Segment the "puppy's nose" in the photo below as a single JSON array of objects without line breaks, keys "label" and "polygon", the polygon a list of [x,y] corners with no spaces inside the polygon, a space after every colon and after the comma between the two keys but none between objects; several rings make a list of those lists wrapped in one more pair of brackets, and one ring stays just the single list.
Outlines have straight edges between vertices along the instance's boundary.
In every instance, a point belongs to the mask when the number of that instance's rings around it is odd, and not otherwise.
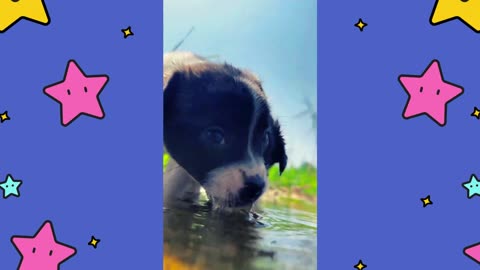
[{"label": "puppy's nose", "polygon": [[262,193],[264,188],[265,188],[265,182],[261,176],[255,175],[256,176],[251,176],[247,177],[244,181],[244,186],[240,191],[240,197],[243,201],[252,202],[253,202],[259,198]]}]

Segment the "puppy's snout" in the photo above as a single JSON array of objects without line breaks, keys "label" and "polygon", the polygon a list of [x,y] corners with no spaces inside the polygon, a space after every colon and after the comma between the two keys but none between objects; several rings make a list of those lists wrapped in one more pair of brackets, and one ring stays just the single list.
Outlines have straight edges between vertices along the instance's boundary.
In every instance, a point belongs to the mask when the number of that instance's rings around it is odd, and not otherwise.
[{"label": "puppy's snout", "polygon": [[257,200],[262,194],[265,187],[265,182],[263,178],[258,175],[254,175],[256,176],[250,176],[246,178],[245,177],[244,186],[240,191],[240,197],[243,201],[248,202],[253,202]]}]

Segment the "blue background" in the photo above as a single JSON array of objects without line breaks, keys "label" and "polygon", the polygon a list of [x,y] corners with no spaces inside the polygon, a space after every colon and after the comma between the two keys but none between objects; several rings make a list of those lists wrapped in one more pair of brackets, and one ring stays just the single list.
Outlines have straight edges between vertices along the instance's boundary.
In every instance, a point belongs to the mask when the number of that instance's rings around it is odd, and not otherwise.
[{"label": "blue background", "polygon": [[[8,173],[23,181],[19,197],[0,198],[0,269],[16,269],[21,257],[9,240],[12,235],[32,236],[47,218],[52,221],[58,240],[77,248],[77,254],[61,265],[61,269],[160,269],[162,265],[162,103],[162,1],[85,1],[45,1],[52,21],[46,26],[22,20],[0,36],[0,111],[8,110],[11,120],[0,124],[0,183]],[[62,80],[69,59],[74,59],[87,75],[107,74],[111,78],[99,97],[106,114],[103,121],[82,115],[67,127],[60,126],[60,104],[42,93],[45,86]],[[121,29],[132,26],[134,36],[124,39]],[[92,235],[100,239],[97,249],[87,245]]]},{"label": "blue background", "polygon": [[[318,130],[319,198],[319,269],[350,269],[361,258],[372,269],[448,269],[477,269],[477,264],[462,254],[463,247],[480,241],[476,228],[480,206],[479,197],[468,199],[461,183],[468,181],[472,173],[479,174],[476,135],[480,128],[478,120],[470,116],[480,97],[478,74],[480,36],[458,20],[432,27],[428,22],[435,1],[408,1],[397,2],[321,1],[319,5],[318,98],[319,120]],[[161,267],[162,232],[161,227],[161,105],[162,3],[158,1],[143,2],[117,1],[113,4],[87,0],[80,2],[46,2],[52,22],[47,27],[23,20],[0,36],[0,48],[3,52],[0,64],[0,111],[8,110],[12,120],[0,124],[0,178],[9,173],[23,181],[20,198],[0,199],[1,218],[0,245],[2,269],[14,269],[21,259],[10,242],[11,235],[33,235],[46,218],[52,220],[58,239],[77,248],[77,254],[62,266],[66,269],[152,269]],[[109,74],[110,80],[100,98],[106,113],[104,120],[82,116],[65,129],[59,124],[59,105],[42,93],[42,87],[62,79],[67,60],[74,58],[88,75]],[[446,80],[463,86],[466,92],[448,105],[447,126],[440,127],[426,116],[405,120],[400,117],[408,97],[397,80],[399,74],[421,74],[433,58],[439,60]],[[134,36],[124,40],[120,29],[132,25]],[[92,234],[102,240],[97,250],[87,245]],[[434,204],[423,209],[420,198],[430,194]],[[354,25],[359,17],[369,24],[362,33]]]},{"label": "blue background", "polygon": [[[463,254],[463,248],[480,241],[478,232],[480,197],[467,199],[467,191],[461,184],[468,181],[472,173],[480,174],[477,135],[480,130],[480,121],[471,116],[474,106],[480,106],[479,54],[480,36],[458,20],[435,26],[430,25],[429,20],[435,1],[406,1],[321,1],[319,5],[318,100],[318,180],[318,230],[319,269],[352,269],[360,258],[371,269],[478,269],[478,265]],[[447,106],[447,126],[441,127],[425,115],[405,121],[401,115],[408,97],[398,81],[399,74],[420,75],[434,58],[439,60],[445,80],[464,86],[465,93]],[[369,25],[361,32],[354,25],[360,17]],[[420,199],[430,194],[433,204],[424,208]]]}]

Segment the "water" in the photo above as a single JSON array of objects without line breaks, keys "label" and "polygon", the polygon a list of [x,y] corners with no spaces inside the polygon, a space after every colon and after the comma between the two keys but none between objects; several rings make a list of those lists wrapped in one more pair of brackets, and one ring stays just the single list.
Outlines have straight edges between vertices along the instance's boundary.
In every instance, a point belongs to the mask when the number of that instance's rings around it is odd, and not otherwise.
[{"label": "water", "polygon": [[182,209],[164,209],[164,270],[180,270],[184,269],[201,270],[207,269],[212,270],[246,269],[250,270],[287,269],[316,269],[316,239],[317,220],[315,204],[295,203],[285,199],[282,203],[263,203],[256,212],[260,214],[263,218],[253,218],[246,214],[221,214],[213,212],[204,204],[199,206]]}]

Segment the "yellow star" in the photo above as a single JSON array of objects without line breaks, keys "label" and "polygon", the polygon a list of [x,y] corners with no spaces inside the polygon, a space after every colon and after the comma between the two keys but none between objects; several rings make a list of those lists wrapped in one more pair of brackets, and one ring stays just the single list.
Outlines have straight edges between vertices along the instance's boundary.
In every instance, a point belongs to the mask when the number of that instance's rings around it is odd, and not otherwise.
[{"label": "yellow star", "polygon": [[474,107],[474,110],[472,114],[470,115],[476,117],[478,119],[480,119],[480,110],[476,107]]},{"label": "yellow star", "polygon": [[423,203],[423,207],[426,207],[428,205],[433,204],[433,203],[430,198],[430,195],[429,195],[425,198],[421,198],[421,200]]},{"label": "yellow star", "polygon": [[0,33],[7,31],[13,25],[23,18],[44,25],[48,25],[50,21],[49,15],[43,0],[0,0]]},{"label": "yellow star", "polygon": [[359,269],[357,270],[361,270],[364,269],[368,266],[361,261],[363,260],[359,260],[359,261],[355,266],[354,264],[354,268]]},{"label": "yellow star", "polygon": [[124,33],[124,38],[126,39],[127,37],[132,35],[133,37],[134,33],[132,31],[130,25],[128,28],[124,29],[122,29],[123,35]]},{"label": "yellow star", "polygon": [[467,25],[476,32],[480,32],[480,1],[476,0],[437,0],[434,6],[430,20],[431,25],[437,25],[455,19],[459,19]]},{"label": "yellow star", "polygon": [[89,243],[87,244],[93,246],[96,250],[97,246],[97,245],[100,241],[100,239],[96,239],[93,235]]},{"label": "yellow star", "polygon": [[362,21],[361,17],[358,22],[353,26],[355,26],[361,30],[359,31],[363,31],[364,27],[366,27],[368,24]]},{"label": "yellow star", "polygon": [[6,111],[2,114],[0,114],[0,123],[2,123],[8,120],[10,120],[10,117],[8,115],[8,111]]}]

